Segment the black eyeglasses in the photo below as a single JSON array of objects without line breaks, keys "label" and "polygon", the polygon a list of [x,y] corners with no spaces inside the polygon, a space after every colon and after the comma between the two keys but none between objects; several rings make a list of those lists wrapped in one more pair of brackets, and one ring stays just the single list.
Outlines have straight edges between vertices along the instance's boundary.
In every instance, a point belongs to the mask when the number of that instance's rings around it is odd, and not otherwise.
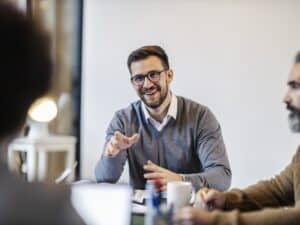
[{"label": "black eyeglasses", "polygon": [[160,77],[161,73],[167,71],[165,68],[164,70],[158,71],[152,70],[154,71],[149,71],[148,73],[144,75],[142,74],[138,74],[130,78],[132,83],[137,86],[142,86],[144,83],[146,76],[151,82],[155,82],[154,83],[159,81],[160,79]]}]

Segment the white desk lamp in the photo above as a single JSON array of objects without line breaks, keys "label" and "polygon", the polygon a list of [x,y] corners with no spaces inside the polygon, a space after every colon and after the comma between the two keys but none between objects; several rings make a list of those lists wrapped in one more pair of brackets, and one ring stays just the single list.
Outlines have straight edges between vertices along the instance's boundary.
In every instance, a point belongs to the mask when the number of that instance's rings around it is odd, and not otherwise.
[{"label": "white desk lamp", "polygon": [[66,154],[65,159],[65,170],[56,182],[58,183],[63,181],[68,178],[70,182],[73,178],[74,174],[73,172],[76,166],[75,159],[75,148],[76,138],[72,136],[54,135],[49,135],[48,128],[48,123],[56,117],[57,113],[57,107],[53,99],[47,98],[40,98],[30,108],[28,113],[29,117],[28,122],[30,130],[27,137],[16,138],[9,146],[8,161],[10,169],[15,169],[15,158],[14,156],[15,152],[25,152],[27,153],[24,165],[24,173],[27,173],[27,180],[31,182],[32,181],[37,180],[41,181],[47,179],[48,157],[48,153],[63,152]]},{"label": "white desk lamp", "polygon": [[56,117],[57,113],[57,107],[54,100],[50,98],[46,97],[39,99],[33,103],[33,104],[30,108],[28,113],[30,118],[29,123],[29,132],[28,137],[31,138],[38,138],[47,137],[49,134],[48,127],[48,123]]}]

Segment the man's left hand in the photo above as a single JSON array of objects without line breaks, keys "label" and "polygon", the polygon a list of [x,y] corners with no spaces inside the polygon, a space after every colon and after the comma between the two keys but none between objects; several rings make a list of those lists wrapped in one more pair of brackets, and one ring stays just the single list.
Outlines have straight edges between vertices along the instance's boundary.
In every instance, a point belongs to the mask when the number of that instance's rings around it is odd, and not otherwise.
[{"label": "man's left hand", "polygon": [[150,172],[144,174],[144,178],[151,180],[152,179],[160,179],[162,183],[162,186],[161,191],[165,191],[167,183],[171,181],[183,181],[183,177],[182,176],[164,168],[157,165],[153,163],[150,160],[146,162],[148,163],[144,165],[144,169]]}]

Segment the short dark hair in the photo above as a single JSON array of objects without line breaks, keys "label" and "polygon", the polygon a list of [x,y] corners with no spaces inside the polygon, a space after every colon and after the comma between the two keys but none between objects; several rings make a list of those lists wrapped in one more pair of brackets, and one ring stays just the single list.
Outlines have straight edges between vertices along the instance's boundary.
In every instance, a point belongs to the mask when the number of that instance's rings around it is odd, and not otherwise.
[{"label": "short dark hair", "polygon": [[295,64],[298,63],[300,63],[300,51],[298,51],[295,57]]},{"label": "short dark hair", "polygon": [[155,45],[147,45],[149,46],[144,46],[137,49],[130,53],[130,54],[127,61],[127,65],[130,72],[131,74],[131,64],[134,62],[141,60],[143,60],[151,56],[155,56],[159,58],[164,68],[165,69],[169,69],[169,64],[168,57],[166,53],[162,47]]},{"label": "short dark hair", "polygon": [[0,138],[10,135],[17,131],[24,124],[28,110],[33,101],[45,94],[49,89],[51,81],[52,68],[48,36],[41,27],[31,18],[11,4],[3,1],[0,5],[0,103],[1,107],[0,118]]}]

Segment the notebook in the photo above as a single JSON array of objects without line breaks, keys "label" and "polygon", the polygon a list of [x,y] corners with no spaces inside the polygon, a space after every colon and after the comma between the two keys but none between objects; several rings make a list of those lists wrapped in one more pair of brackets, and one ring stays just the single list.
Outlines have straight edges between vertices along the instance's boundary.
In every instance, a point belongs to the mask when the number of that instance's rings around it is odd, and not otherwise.
[{"label": "notebook", "polygon": [[131,217],[131,208],[132,190],[129,186],[123,185],[99,184],[87,184],[83,185],[76,185],[72,186],[72,203],[74,207],[79,214],[87,225],[129,225]]}]

